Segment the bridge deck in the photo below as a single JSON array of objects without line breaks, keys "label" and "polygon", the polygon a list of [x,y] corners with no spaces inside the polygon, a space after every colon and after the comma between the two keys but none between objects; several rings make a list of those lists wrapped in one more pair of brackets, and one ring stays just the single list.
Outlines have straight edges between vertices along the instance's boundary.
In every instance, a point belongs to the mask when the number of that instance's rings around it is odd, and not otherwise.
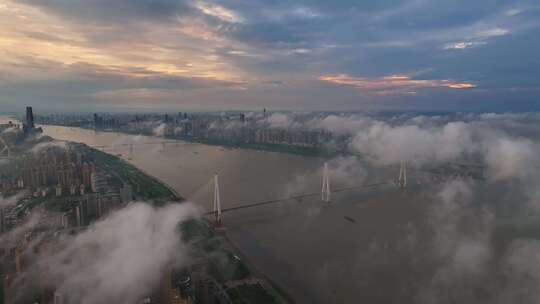
[{"label": "bridge deck", "polygon": [[[292,200],[296,200],[308,197],[318,196],[322,194],[319,192],[309,193],[303,194],[287,197],[270,200],[251,203],[242,204],[238,206],[234,207],[225,208],[221,209],[221,212],[228,212],[242,209],[251,208],[259,206],[277,203]],[[371,188],[388,184],[392,184],[389,182],[378,182],[380,183],[367,184],[359,186],[348,187],[333,189],[331,193],[335,193],[360,189],[367,188]],[[205,212],[204,215],[214,215],[216,211],[211,211],[209,212]]]}]

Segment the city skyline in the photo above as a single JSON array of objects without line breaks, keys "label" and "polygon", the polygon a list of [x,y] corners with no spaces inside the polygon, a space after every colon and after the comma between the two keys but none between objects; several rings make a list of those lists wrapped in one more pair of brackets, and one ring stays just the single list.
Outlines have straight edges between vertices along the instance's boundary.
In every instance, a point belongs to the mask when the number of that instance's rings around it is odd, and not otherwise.
[{"label": "city skyline", "polygon": [[505,3],[486,1],[480,3],[431,1],[315,1],[224,1],[160,0],[116,1],[112,4],[101,1],[25,1],[0,0],[0,101],[5,111],[20,111],[20,104],[28,104],[40,111],[171,111],[182,109],[194,111],[251,110],[266,108],[273,110],[317,110],[524,111],[538,111],[540,61],[537,60],[540,6],[533,1],[524,0]]}]

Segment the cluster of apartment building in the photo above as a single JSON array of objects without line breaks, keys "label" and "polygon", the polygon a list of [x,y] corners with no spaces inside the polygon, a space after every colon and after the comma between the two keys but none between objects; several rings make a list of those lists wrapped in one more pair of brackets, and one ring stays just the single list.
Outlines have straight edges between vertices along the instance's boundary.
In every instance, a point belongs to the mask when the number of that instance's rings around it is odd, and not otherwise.
[{"label": "cluster of apartment building", "polygon": [[[39,152],[31,153],[18,157],[15,161],[15,169],[9,174],[0,174],[0,191],[4,192],[25,191],[31,193],[30,197],[25,198],[20,201],[36,199],[61,201],[66,211],[63,217],[62,224],[64,228],[84,226],[99,218],[111,210],[123,206],[132,200],[133,196],[131,187],[112,173],[97,167],[92,159],[86,154],[70,148],[66,149],[54,147],[49,147]],[[17,208],[13,206],[6,206],[1,214],[8,215],[13,212],[8,208]],[[12,219],[4,220],[5,227],[13,226]]]},{"label": "cluster of apartment building", "polygon": [[55,195],[60,196],[66,193],[73,195],[80,191],[83,194],[91,189],[91,184],[92,176],[97,172],[96,167],[92,160],[85,155],[68,150],[62,149],[52,149],[45,149],[37,154],[33,153],[23,156],[21,161],[21,176],[19,177],[18,186],[39,192],[53,190]]},{"label": "cluster of apartment building", "polygon": [[332,140],[332,134],[321,130],[312,130],[277,128],[268,128],[259,126],[255,124],[245,124],[228,126],[226,122],[203,123],[191,122],[183,122],[178,126],[172,125],[165,128],[165,135],[172,137],[180,135],[181,138],[185,138],[202,139],[212,141],[225,142],[235,144],[247,143],[256,144],[276,144],[317,148],[322,146]]},{"label": "cluster of apartment building", "polygon": [[[64,233],[71,233],[80,229],[84,229],[92,222],[101,218],[114,209],[120,208],[132,200],[133,195],[130,186],[125,184],[109,172],[102,170],[96,166],[93,160],[83,153],[78,153],[71,149],[64,150],[50,148],[38,153],[29,154],[17,159],[17,164],[20,174],[15,178],[20,189],[28,192],[32,195],[22,197],[18,202],[0,207],[0,233],[7,233],[22,221],[19,208],[29,203],[33,200],[54,201],[61,203],[61,210],[51,211],[40,217],[38,223],[34,225],[31,231],[26,233],[22,239],[12,240],[13,244],[3,244],[0,248],[0,268],[2,296],[3,303],[17,303],[20,298],[20,289],[16,286],[24,285],[26,267],[33,262],[28,259],[39,259],[40,255],[55,238]],[[33,286],[22,303],[37,303],[66,304],[65,298],[46,282],[38,282],[38,286]]]}]

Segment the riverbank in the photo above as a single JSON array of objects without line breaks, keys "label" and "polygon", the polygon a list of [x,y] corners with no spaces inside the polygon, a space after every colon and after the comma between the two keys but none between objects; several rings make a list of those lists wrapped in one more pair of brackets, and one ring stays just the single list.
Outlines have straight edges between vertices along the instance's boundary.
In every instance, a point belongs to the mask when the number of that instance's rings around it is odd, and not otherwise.
[{"label": "riverbank", "polygon": [[[201,221],[182,223],[183,230],[185,239],[193,244],[197,255],[204,257],[209,265],[208,273],[216,284],[220,286],[229,297],[232,303],[250,303],[267,304],[294,303],[291,297],[287,294],[251,263],[247,262],[247,258],[234,243],[227,237],[226,232],[216,233],[209,221],[203,220]],[[167,200],[180,202],[184,201],[181,195],[164,182],[154,177],[119,157],[89,147],[85,145],[93,155],[95,159],[117,174],[134,188],[136,194],[143,199],[148,199],[154,202],[160,204]]]},{"label": "riverbank", "polygon": [[294,303],[287,294],[254,266],[234,244],[227,236],[225,227],[216,227],[209,221],[205,219],[202,220],[192,220],[182,223],[182,229],[184,240],[192,245],[192,254],[195,259],[200,259],[204,260],[207,266],[205,271],[211,279],[212,284],[225,295],[226,299],[229,303],[248,304],[254,303],[261,304],[279,304]]},{"label": "riverbank", "polygon": [[[193,245],[196,255],[202,256],[208,264],[208,274],[212,279],[228,296],[232,303],[247,303],[269,304],[292,303],[290,296],[280,289],[252,264],[247,262],[247,258],[225,233],[216,233],[211,222],[204,220],[187,222],[182,224],[184,238]],[[168,202],[181,202],[185,201],[179,193],[164,182],[117,156],[83,145],[91,154],[98,164],[104,167],[132,186],[137,197],[141,200],[147,200],[158,206]]]},{"label": "riverbank", "polygon": [[121,179],[130,185],[133,189],[136,195],[142,200],[151,200],[160,203],[171,201],[175,201],[177,202],[184,201],[184,198],[171,187],[148,173],[117,156],[103,152],[85,145],[89,152],[99,164],[103,166],[115,174]]}]

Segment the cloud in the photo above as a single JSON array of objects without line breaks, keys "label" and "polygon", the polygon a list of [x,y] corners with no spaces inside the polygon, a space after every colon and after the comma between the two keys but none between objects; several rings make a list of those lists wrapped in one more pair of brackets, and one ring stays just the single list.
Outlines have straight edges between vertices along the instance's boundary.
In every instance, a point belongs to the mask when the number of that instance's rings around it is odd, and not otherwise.
[{"label": "cloud", "polygon": [[537,165],[540,160],[538,155],[539,147],[529,140],[525,139],[520,139],[502,138],[497,140],[484,149],[486,149],[486,162],[489,171],[488,174],[492,180],[503,180],[516,177],[521,178],[526,178],[535,173],[538,168]]},{"label": "cloud", "polygon": [[3,208],[12,206],[17,203],[20,199],[28,194],[26,191],[23,191],[19,192],[14,195],[8,197],[0,196],[0,208]]},{"label": "cloud", "polygon": [[272,113],[270,116],[265,119],[265,122],[268,123],[271,128],[289,128],[293,126],[294,125],[294,121],[293,120],[289,115],[281,113]]},{"label": "cloud", "polygon": [[479,41],[465,41],[461,42],[457,42],[449,43],[444,46],[444,49],[454,49],[461,50],[479,46],[487,44],[485,43],[487,42]]},{"label": "cloud", "polygon": [[[19,243],[22,238],[33,230],[44,220],[45,214],[42,210],[35,209],[29,214],[12,229],[0,235],[0,249],[2,249],[2,253],[5,255],[0,258],[3,260],[6,258],[8,250]],[[3,208],[13,204],[18,201],[5,201],[5,199],[3,204],[0,208]]]},{"label": "cloud", "polygon": [[518,9],[509,9],[505,14],[509,16],[514,16],[518,15],[523,12],[522,10]]},{"label": "cloud", "polygon": [[[526,236],[532,228],[525,228],[525,235],[517,232],[508,233],[507,227],[522,227],[531,215],[536,218],[537,212],[526,207],[517,213],[508,210],[501,212],[497,206],[508,203],[514,206],[522,204],[521,194],[531,191],[527,189],[519,190],[510,197],[501,196],[497,189],[488,189],[483,185],[467,180],[455,180],[444,184],[436,194],[428,213],[429,230],[434,232],[434,246],[430,247],[424,258],[437,266],[427,285],[419,289],[418,299],[420,303],[447,303],[456,301],[462,303],[476,303],[486,301],[492,303],[508,303],[518,299],[528,303],[538,301],[540,294],[536,288],[540,282],[540,276],[536,274],[540,268],[540,261],[538,257],[540,246],[538,240]],[[505,184],[501,194],[511,190],[513,186]],[[495,196],[491,196],[485,192],[496,191]],[[501,236],[505,239],[501,243]],[[477,292],[481,290],[481,295]]]},{"label": "cloud", "polygon": [[215,17],[223,21],[234,23],[241,23],[245,21],[243,19],[238,13],[216,4],[209,3],[202,1],[195,1],[194,6],[198,9],[203,13],[207,15]]},{"label": "cloud", "polygon": [[49,12],[66,17],[74,21],[80,22],[81,19],[95,23],[97,20],[112,23],[121,23],[126,22],[133,23],[141,20],[146,20],[163,21],[163,18],[173,18],[178,14],[182,14],[190,12],[190,8],[189,1],[177,0],[139,0],[135,1],[125,0],[117,0],[113,2],[103,1],[65,0],[56,1],[54,0],[24,0],[19,2],[38,7]]},{"label": "cloud", "polygon": [[457,82],[450,80],[440,79],[442,80],[414,79],[406,75],[392,75],[376,78],[356,77],[345,74],[338,74],[336,75],[323,75],[319,77],[319,80],[335,84],[354,87],[367,94],[374,95],[405,95],[416,94],[417,90],[432,88],[466,89],[474,88],[476,85],[472,83],[464,82]]},{"label": "cloud", "polygon": [[[32,284],[35,279],[44,280],[48,287],[56,289],[68,303],[74,302],[86,304],[111,302],[112,303],[135,303],[155,290],[162,278],[164,270],[185,266],[189,263],[187,245],[182,242],[178,224],[182,221],[196,216],[197,210],[192,204],[186,203],[169,205],[163,208],[155,208],[147,204],[135,203],[112,214],[103,220],[94,224],[84,231],[74,236],[68,235],[61,235],[52,240],[29,260],[34,262],[15,283],[20,292],[16,296],[23,298],[26,284]],[[39,278],[33,276],[39,273]]]},{"label": "cloud", "polygon": [[485,39],[494,37],[503,36],[508,34],[511,32],[508,30],[503,28],[495,27],[497,28],[492,28],[476,32],[474,35],[476,38]]},{"label": "cloud", "polygon": [[[330,179],[331,179],[331,187],[335,187],[332,185],[340,185],[340,187],[352,187],[364,184],[368,175],[366,167],[366,163],[355,156],[340,156],[327,160]],[[284,192],[283,197],[289,197],[298,195],[301,193],[310,193],[314,191],[320,191],[323,173],[323,163],[320,167],[313,170],[309,170],[294,177],[296,178],[291,182],[286,184],[283,191]],[[313,219],[312,216],[317,215],[320,210],[320,206],[313,206],[313,208],[309,208],[306,213],[308,221]]]},{"label": "cloud", "polygon": [[31,150],[33,153],[37,154],[45,150],[52,148],[56,148],[64,150],[68,148],[67,142],[63,141],[55,140],[50,140],[52,141],[47,141],[41,142],[33,146]]},{"label": "cloud", "polygon": [[462,122],[453,122],[448,124],[441,128],[421,128],[415,125],[395,126],[391,126],[384,122],[376,121],[368,128],[358,131],[351,143],[351,148],[355,151],[359,152],[375,162],[385,164],[397,163],[403,160],[419,162],[434,161],[445,161],[458,159],[474,149],[471,132],[466,124]]},{"label": "cloud", "polygon": [[321,129],[335,133],[342,134],[354,134],[364,128],[369,127],[375,122],[367,116],[341,115],[329,115],[322,118],[315,118],[307,123],[311,128],[317,129]]},{"label": "cloud", "polygon": [[[490,182],[517,180],[521,181],[534,180],[539,171],[540,143],[537,138],[540,128],[538,124],[540,117],[539,113],[483,113],[479,114],[469,113],[459,113],[444,115],[424,115],[416,116],[413,112],[390,116],[378,114],[370,115],[366,113],[339,113],[335,114],[313,113],[275,112],[265,117],[259,112],[251,112],[246,115],[249,121],[261,127],[285,129],[300,129],[333,132],[334,140],[325,143],[327,148],[344,148],[355,154],[361,155],[364,160],[376,165],[389,165],[398,164],[404,160],[409,161],[412,166],[434,163],[454,162],[478,166],[478,170]],[[243,124],[237,120],[227,120],[214,124],[212,128],[239,129]],[[163,126],[155,130],[163,131]]]},{"label": "cloud", "polygon": [[[534,39],[538,27],[537,14],[530,1],[521,0],[510,7],[501,3],[480,4],[393,0],[374,3],[347,1],[332,2],[316,1],[239,1],[168,0],[106,1],[0,0],[3,8],[0,12],[0,92],[11,108],[38,100],[49,108],[77,110],[77,106],[91,112],[96,107],[117,109],[117,101],[129,106],[130,94],[152,91],[153,103],[159,108],[175,110],[186,105],[196,109],[235,107],[259,107],[263,104],[276,109],[354,109],[377,108],[452,109],[490,107],[496,102],[499,107],[518,108],[517,100],[531,108],[538,92],[529,91],[538,87],[534,57],[539,46]],[[122,75],[102,81],[93,77],[74,77],[65,70],[81,62]],[[313,79],[313,75],[320,75],[328,82],[356,87],[365,93],[362,99]],[[213,89],[227,87],[226,83],[216,85],[215,80],[229,82],[234,91],[224,93]],[[406,73],[419,70],[431,70],[422,80]],[[287,82],[288,87],[260,86],[269,81]],[[178,90],[201,87],[205,89],[185,95]],[[42,68],[34,67],[36,60],[51,62]],[[385,79],[394,75],[410,77],[401,81]],[[512,88],[521,88],[505,95],[496,90]],[[521,13],[509,16],[505,13],[512,9],[520,9]],[[146,101],[138,98],[131,103],[138,107]],[[458,90],[481,85],[483,90]],[[180,89],[160,87],[173,86],[176,81]],[[449,50],[468,50],[454,53]],[[326,71],[339,71],[328,75]]]},{"label": "cloud", "polygon": [[165,130],[167,125],[164,123],[162,123],[157,126],[153,128],[152,132],[155,136],[162,137],[165,135]]},{"label": "cloud", "polygon": [[[328,163],[328,169],[332,182],[338,184],[348,186],[358,185],[364,183],[367,176],[367,172],[365,163],[363,163],[356,157],[350,156],[348,157],[338,157],[331,159]],[[323,173],[321,168],[318,175],[322,177]]]},{"label": "cloud", "polygon": [[518,298],[523,301],[528,303],[532,303],[540,300],[540,294],[536,287],[540,282],[540,277],[538,274],[540,270],[540,259],[539,261],[540,243],[538,240],[524,239],[520,239],[512,242],[508,249],[508,253],[505,257],[504,264],[504,270],[507,275],[507,282],[502,290],[499,291],[497,303],[506,303]]},{"label": "cloud", "polygon": [[453,42],[445,44],[443,48],[446,50],[462,50],[471,48],[485,45],[487,44],[487,40],[496,37],[504,36],[510,34],[510,31],[506,29],[495,27],[497,28],[493,28],[480,30],[471,35],[468,40],[462,41]]},{"label": "cloud", "polygon": [[19,129],[15,127],[9,127],[11,128],[7,128],[2,131],[1,134],[11,134],[15,133],[20,132],[20,129]]},{"label": "cloud", "polygon": [[397,116],[381,119],[360,115],[348,115],[342,116],[330,115],[308,121],[305,125],[311,128],[328,130],[340,134],[348,134],[353,137],[348,146],[352,152],[361,154],[365,159],[375,164],[396,164],[403,160],[409,161],[413,164],[423,164],[431,162],[457,162],[474,163],[485,166],[484,176],[491,182],[504,181],[516,179],[521,181],[534,180],[538,171],[540,145],[536,137],[540,129],[530,126],[539,118],[533,114],[467,114],[459,117],[441,116],[422,116],[410,117],[406,115],[402,117]]},{"label": "cloud", "polygon": [[[0,12],[0,34],[0,50],[5,52],[1,59],[0,90],[9,102],[13,99],[26,100],[38,99],[45,103],[76,103],[88,106],[96,103],[91,94],[111,91],[143,89],[150,90],[174,90],[212,87],[225,79],[237,81],[241,80],[237,71],[224,60],[215,55],[213,47],[209,47],[203,37],[196,37],[179,34],[193,28],[193,22],[202,18],[191,5],[181,1],[121,1],[111,4],[100,1],[27,1],[22,3],[6,2],[7,6],[19,12],[24,11],[32,22],[23,22],[15,14]],[[16,49],[25,49],[24,53],[12,51]],[[156,95],[157,100],[170,98]]]},{"label": "cloud", "polygon": [[446,295],[451,291],[453,299],[463,303],[473,303],[477,301],[477,297],[474,293],[475,289],[488,281],[489,267],[494,252],[491,243],[491,236],[493,232],[495,221],[494,215],[488,211],[475,208],[473,204],[476,186],[470,181],[462,180],[456,180],[444,184],[437,194],[429,211],[428,216],[429,229],[434,233],[434,246],[427,255],[436,261],[435,272],[426,288],[421,289],[418,297],[421,303],[448,303]]},{"label": "cloud", "polygon": [[292,13],[294,15],[303,18],[316,18],[321,17],[324,15],[323,14],[311,8],[303,6],[300,6],[293,10]]}]

